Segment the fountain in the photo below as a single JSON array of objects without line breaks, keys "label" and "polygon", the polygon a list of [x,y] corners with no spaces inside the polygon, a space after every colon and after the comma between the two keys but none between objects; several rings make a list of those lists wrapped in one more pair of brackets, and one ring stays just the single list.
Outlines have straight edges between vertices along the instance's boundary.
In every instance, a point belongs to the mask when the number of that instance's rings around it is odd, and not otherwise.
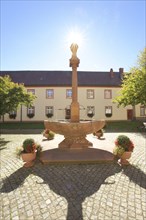
[{"label": "fountain", "polygon": [[56,133],[63,135],[64,135],[64,140],[57,146],[61,149],[84,149],[92,146],[93,144],[89,141],[86,139],[86,135],[97,131],[103,128],[105,124],[105,120],[98,120],[80,121],[79,113],[78,92],[78,85],[77,68],[79,65],[80,61],[77,56],[77,53],[78,45],[73,43],[70,48],[72,53],[72,56],[70,60],[70,67],[72,67],[72,94],[71,113],[71,117],[70,121],[51,121],[45,120],[44,123],[46,129],[49,129]]},{"label": "fountain", "polygon": [[72,44],[70,48],[72,53],[72,56],[70,60],[70,67],[72,67],[72,91],[71,114],[71,118],[70,120],[58,121],[53,121],[45,120],[44,123],[46,129],[50,129],[51,130],[57,134],[64,135],[64,140],[59,143],[58,144],[58,148],[50,150],[51,151],[44,151],[42,156],[41,157],[42,162],[49,162],[76,161],[76,160],[80,162],[83,161],[96,161],[96,160],[101,158],[101,154],[98,153],[102,151],[103,158],[108,158],[108,156],[103,155],[106,152],[110,154],[110,160],[111,158],[111,153],[107,152],[107,151],[91,148],[93,145],[93,143],[87,140],[86,137],[87,135],[97,131],[103,128],[105,124],[105,120],[95,120],[81,121],[79,115],[78,91],[78,85],[77,68],[79,65],[80,61],[77,56],[77,52],[78,46],[77,44]]}]

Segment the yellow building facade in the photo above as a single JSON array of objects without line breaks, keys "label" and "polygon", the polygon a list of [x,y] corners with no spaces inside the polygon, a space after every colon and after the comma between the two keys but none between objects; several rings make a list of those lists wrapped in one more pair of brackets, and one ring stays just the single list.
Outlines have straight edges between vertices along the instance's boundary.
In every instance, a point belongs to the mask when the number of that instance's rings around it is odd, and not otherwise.
[{"label": "yellow building facade", "polygon": [[[30,87],[28,88],[34,91],[37,97],[32,108],[28,108],[24,106],[20,106],[17,110],[15,119],[10,117],[8,113],[4,117],[4,121],[22,121],[26,122],[31,121],[42,121],[46,119],[51,120],[62,120],[66,119],[66,113],[70,106],[71,102],[71,98],[67,97],[67,91],[71,90],[71,87],[65,88],[53,88],[45,87],[41,88]],[[86,88],[78,88],[78,100],[80,104],[80,119],[84,120],[95,119],[102,119],[115,121],[116,120],[128,120],[132,119],[128,114],[129,111],[133,111],[131,106],[117,108],[117,104],[113,104],[113,100],[116,96],[118,94],[119,88],[114,88],[108,87],[104,88],[98,88],[88,87]],[[46,93],[47,89],[53,89],[54,93],[54,98],[47,98]],[[141,117],[140,112],[140,106],[136,106],[136,116],[140,118]],[[107,90],[111,92],[111,98],[105,98],[105,94]],[[94,93],[94,98],[88,98],[88,94],[89,90]],[[47,109],[51,109],[52,117],[47,117]],[[93,117],[89,116],[88,115],[90,108],[93,112]],[[29,109],[33,116],[34,117],[28,117]]]},{"label": "yellow building facade", "polygon": [[[36,98],[32,107],[28,108],[24,106],[20,106],[15,112],[10,112],[10,114],[6,114],[0,121],[7,121],[16,122],[21,121],[25,122],[32,121],[39,122],[47,119],[50,120],[64,120],[70,118],[70,108],[72,92],[71,83],[71,72],[67,71],[62,71],[58,73],[49,71],[29,71],[29,73],[26,71],[19,71],[19,73],[14,71],[9,72],[1,71],[2,76],[6,74],[10,76],[14,82],[23,83],[26,88],[28,92],[31,92],[35,94],[37,98]],[[133,112],[132,106],[128,106],[125,108],[122,107],[118,108],[117,104],[113,103],[113,99],[117,96],[121,88],[121,73],[119,68],[119,72],[114,72],[110,70],[109,72],[79,72],[78,99],[80,106],[80,120],[99,119],[103,119],[112,121],[121,120],[132,120]],[[140,119],[146,115],[144,106],[137,105],[136,108],[136,118]],[[28,79],[32,76],[31,80]],[[67,77],[68,81],[65,81]]]}]

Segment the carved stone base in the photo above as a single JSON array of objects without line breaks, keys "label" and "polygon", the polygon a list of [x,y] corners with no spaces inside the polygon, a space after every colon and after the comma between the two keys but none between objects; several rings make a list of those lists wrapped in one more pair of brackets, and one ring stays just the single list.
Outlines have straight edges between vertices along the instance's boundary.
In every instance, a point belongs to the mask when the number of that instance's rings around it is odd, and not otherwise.
[{"label": "carved stone base", "polygon": [[59,144],[59,148],[63,148],[76,149],[80,149],[87,148],[91,146],[93,146],[93,144],[84,137],[86,136],[79,136],[77,137],[65,137],[65,139],[60,143]]}]

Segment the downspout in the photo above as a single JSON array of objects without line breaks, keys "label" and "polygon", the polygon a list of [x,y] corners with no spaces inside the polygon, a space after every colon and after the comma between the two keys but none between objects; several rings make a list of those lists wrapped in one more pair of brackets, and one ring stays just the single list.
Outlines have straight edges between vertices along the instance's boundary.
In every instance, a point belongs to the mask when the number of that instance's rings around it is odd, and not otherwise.
[{"label": "downspout", "polygon": [[133,110],[133,116],[132,120],[135,121],[136,119],[136,109],[135,105],[132,106]]},{"label": "downspout", "polygon": [[20,122],[22,122],[22,105],[21,103],[20,115]]}]

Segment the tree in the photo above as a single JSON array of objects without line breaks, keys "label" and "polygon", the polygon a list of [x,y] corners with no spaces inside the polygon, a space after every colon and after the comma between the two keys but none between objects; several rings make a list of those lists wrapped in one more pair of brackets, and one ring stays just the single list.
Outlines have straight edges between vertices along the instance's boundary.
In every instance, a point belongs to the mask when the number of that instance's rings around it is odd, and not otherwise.
[{"label": "tree", "polygon": [[3,114],[9,113],[12,111],[16,111],[17,109],[21,104],[27,106],[31,106],[33,102],[34,99],[36,98],[35,95],[31,94],[32,93],[27,93],[27,92],[23,84],[14,83],[9,76],[3,76],[5,77],[0,76],[0,116],[5,115]]},{"label": "tree", "polygon": [[119,90],[119,94],[113,101],[117,103],[119,108],[119,106],[124,106],[130,105],[134,106],[138,104],[140,104],[146,106],[146,48],[144,48],[144,49],[140,54],[138,57],[137,63],[137,67],[132,67],[130,73],[126,74],[125,75],[122,83],[122,87],[120,91]]},{"label": "tree", "polygon": [[138,57],[138,62],[137,60],[138,64],[138,67],[141,69],[145,68],[144,69],[146,72],[146,48],[144,48],[144,51],[140,52],[139,56]]}]

